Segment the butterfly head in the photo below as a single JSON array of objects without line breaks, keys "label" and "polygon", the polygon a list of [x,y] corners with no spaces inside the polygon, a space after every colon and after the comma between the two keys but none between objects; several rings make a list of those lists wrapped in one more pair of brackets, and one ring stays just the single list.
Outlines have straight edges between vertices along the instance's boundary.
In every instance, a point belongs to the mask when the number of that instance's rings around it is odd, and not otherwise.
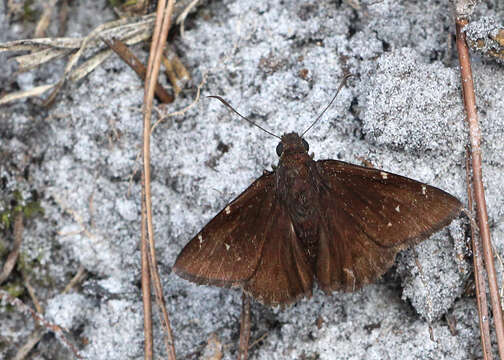
[{"label": "butterfly head", "polygon": [[300,153],[307,153],[309,149],[309,144],[301,137],[296,133],[292,133],[284,134],[281,138],[281,140],[276,149],[277,155],[280,157],[287,154]]}]

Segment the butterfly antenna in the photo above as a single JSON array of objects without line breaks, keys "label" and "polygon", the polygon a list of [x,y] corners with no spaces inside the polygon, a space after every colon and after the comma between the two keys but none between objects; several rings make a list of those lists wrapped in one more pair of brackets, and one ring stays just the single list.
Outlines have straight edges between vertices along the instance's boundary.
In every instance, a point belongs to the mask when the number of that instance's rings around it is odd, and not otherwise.
[{"label": "butterfly antenna", "polygon": [[208,96],[206,97],[218,99],[220,101],[227,107],[243,119],[250,123],[251,124],[259,128],[270,135],[275,137],[281,140],[281,137],[280,137],[269,131],[260,126],[254,122],[243,116],[239,113],[226,101],[221,97],[219,96]]},{"label": "butterfly antenna", "polygon": [[317,118],[312,123],[301,135],[301,138],[316,124],[328,109],[332,104],[336,98],[340,91],[346,84],[347,79],[350,77],[355,76],[352,74],[348,74],[343,77],[343,78],[336,92],[336,93],[330,102],[327,106]]}]

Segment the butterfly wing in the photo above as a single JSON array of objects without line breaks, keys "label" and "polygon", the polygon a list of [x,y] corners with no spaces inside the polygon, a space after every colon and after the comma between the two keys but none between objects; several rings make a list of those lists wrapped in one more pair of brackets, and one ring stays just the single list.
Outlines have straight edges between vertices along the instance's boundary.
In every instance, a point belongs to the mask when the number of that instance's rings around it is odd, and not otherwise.
[{"label": "butterfly wing", "polygon": [[173,270],[181,277],[199,284],[209,284],[221,286],[232,286],[241,284],[244,280],[249,279],[257,268],[265,238],[266,224],[268,224],[273,210],[275,197],[274,192],[274,172],[263,175],[212,219],[184,248],[177,258]]},{"label": "butterfly wing", "polygon": [[257,269],[251,278],[244,284],[244,291],[263,304],[271,306],[289,304],[304,296],[311,296],[312,291],[314,274],[306,253],[297,236],[291,219],[284,205],[277,201],[273,212],[267,224],[265,235],[266,239],[264,244],[261,258]]},{"label": "butterfly wing", "polygon": [[353,291],[377,279],[393,264],[397,252],[419,242],[448,224],[460,213],[461,204],[456,198],[441,190],[414,180],[380,170],[358,166],[334,160],[317,161],[317,168],[324,186],[320,193],[321,217],[320,240],[316,268],[317,279],[323,290],[329,292],[334,290]]}]

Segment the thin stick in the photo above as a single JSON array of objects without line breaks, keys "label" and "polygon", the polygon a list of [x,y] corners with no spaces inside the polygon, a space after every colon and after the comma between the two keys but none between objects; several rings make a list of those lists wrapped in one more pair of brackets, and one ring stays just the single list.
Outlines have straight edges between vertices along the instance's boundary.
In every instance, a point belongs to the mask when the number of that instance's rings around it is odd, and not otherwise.
[{"label": "thin stick", "polygon": [[46,37],[46,31],[49,26],[51,22],[51,17],[53,9],[56,7],[57,0],[51,0],[43,2],[43,9],[42,14],[37,24],[34,34],[34,38],[41,38]]},{"label": "thin stick", "polygon": [[15,218],[13,226],[14,239],[12,251],[9,254],[5,262],[1,273],[0,274],[0,284],[4,282],[8,278],[14,267],[17,261],[19,255],[20,247],[22,242],[23,222],[23,212],[19,211],[15,213]]},{"label": "thin stick", "polygon": [[69,9],[69,3],[68,5],[69,0],[63,0],[61,4],[60,8],[58,12],[59,24],[57,37],[63,37],[65,33],[67,28]]},{"label": "thin stick", "polygon": [[[478,307],[479,323],[481,340],[483,356],[484,360],[491,360],[492,358],[489,320],[485,281],[483,271],[483,265],[480,250],[481,245],[478,237],[476,234],[476,230],[471,221],[471,234],[473,254],[473,258],[477,305]],[[469,211],[472,211],[473,207],[471,184],[470,154],[469,147],[466,150],[466,178],[468,202],[468,207]]]},{"label": "thin stick", "polygon": [[260,342],[264,340],[269,334],[269,332],[266,332],[262,335],[251,344],[250,344],[248,348],[249,350],[253,348],[255,346]]},{"label": "thin stick", "polygon": [[165,56],[162,56],[162,61],[165,67],[165,71],[172,86],[174,94],[174,97],[177,97],[181,90],[180,86],[178,84],[178,79],[174,69],[174,67],[171,61]]},{"label": "thin stick", "polygon": [[[41,340],[47,329],[42,328],[37,322],[36,328],[31,334],[25,344],[19,348],[13,360],[23,360],[27,357],[30,352],[38,343]],[[39,302],[34,290],[29,281],[29,278],[23,272],[23,276],[25,280],[24,284],[27,289],[36,309],[36,313],[41,314],[44,312],[42,307]],[[85,269],[81,264],[77,273],[70,281],[62,292],[63,294],[69,292],[73,287],[79,283],[84,279],[86,274]]]},{"label": "thin stick", "polygon": [[[128,46],[118,39],[113,39],[110,41],[104,38],[101,39],[128,65],[129,65],[142,80],[145,80],[146,74],[146,68],[142,63],[134,54],[128,47]],[[174,101],[174,97],[168,93],[158,81],[156,81],[155,90],[155,94],[159,100],[163,103],[170,103]]]},{"label": "thin stick", "polygon": [[189,72],[183,63],[174,50],[170,48],[165,50],[165,55],[172,65],[175,72],[179,81],[182,80],[190,80],[191,76]]},{"label": "thin stick", "polygon": [[0,290],[0,300],[4,300],[24,314],[27,315],[31,315],[35,321],[39,323],[43,326],[48,330],[51,331],[57,335],[56,338],[60,340],[64,345],[72,351],[77,358],[82,359],[82,358],[74,345],[65,337],[63,329],[59,326],[46,320],[41,314],[35,311],[30,307],[25,304],[19,299],[12,296],[7,292],[3,290]]},{"label": "thin stick", "polygon": [[199,1],[200,0],[192,0],[192,1],[184,10],[178,17],[176,21],[176,24],[180,24],[180,33],[183,40],[185,36],[185,30],[184,23],[186,18],[191,10],[196,6]]},{"label": "thin stick", "polygon": [[19,348],[14,357],[13,360],[23,360],[27,357],[30,352],[38,343],[41,339],[44,334],[44,332],[39,328],[37,328],[37,329],[33,331],[31,335],[29,336],[28,340],[24,345]]},{"label": "thin stick", "polygon": [[145,175],[143,171],[141,175],[142,181],[142,190],[141,213],[141,274],[142,294],[144,317],[144,360],[153,360],[153,337],[152,314],[151,286],[149,262],[148,257],[148,243],[146,237],[146,210],[144,198],[145,198]]},{"label": "thin stick", "polygon": [[156,122],[152,127],[151,129],[151,133],[153,133],[155,128],[162,122],[169,117],[178,116],[182,115],[188,111],[192,108],[199,102],[201,90],[205,83],[207,78],[207,73],[204,73],[202,79],[200,83],[197,87],[196,95],[194,100],[192,103],[180,110],[176,111],[170,113],[165,115],[161,115],[160,111],[156,108],[154,109],[159,112],[158,113],[160,116],[158,120]]},{"label": "thin stick", "polygon": [[65,288],[62,293],[66,293],[70,292],[73,287],[74,287],[83,280],[85,279],[86,275],[86,270],[84,266],[80,265],[76,274],[70,281]]},{"label": "thin stick", "polygon": [[28,276],[26,276],[23,272],[24,281],[24,285],[28,291],[30,298],[31,298],[37,312],[41,314],[44,312],[42,307],[36,295],[35,290],[31,284],[30,283]]},{"label": "thin stick", "polygon": [[250,299],[244,292],[242,295],[242,308],[240,328],[240,338],[238,356],[238,360],[247,360],[248,356],[249,343],[251,323],[250,322]]},{"label": "thin stick", "polygon": [[[159,72],[161,59],[169,28],[170,28],[175,0],[169,0],[166,7],[166,0],[160,0],[158,3],[155,26],[150,51],[145,83],[144,102],[143,131],[143,174],[145,181],[143,185],[142,202],[145,202],[146,224],[146,229],[142,226],[142,240],[148,240],[149,253],[148,260],[156,297],[156,301],[162,313],[162,323],[164,330],[164,340],[169,359],[175,360],[176,358],[172,332],[163,294],[162,287],[157,266],[153,228],[152,213],[150,174],[150,144],[151,124],[152,106],[155,86]],[[142,243],[142,247],[147,246]]]},{"label": "thin stick", "polygon": [[499,298],[497,280],[493,257],[490,232],[488,224],[488,218],[485,199],[482,175],[482,162],[480,142],[481,142],[481,135],[478,120],[471,67],[469,53],[465,38],[465,33],[461,30],[468,23],[467,19],[461,19],[457,18],[456,21],[457,46],[460,65],[463,94],[469,130],[472,156],[473,182],[477,213],[477,217],[482,241],[483,252],[488,279],[495,327],[499,354],[502,360],[504,357],[504,327],[502,315],[502,310]]}]

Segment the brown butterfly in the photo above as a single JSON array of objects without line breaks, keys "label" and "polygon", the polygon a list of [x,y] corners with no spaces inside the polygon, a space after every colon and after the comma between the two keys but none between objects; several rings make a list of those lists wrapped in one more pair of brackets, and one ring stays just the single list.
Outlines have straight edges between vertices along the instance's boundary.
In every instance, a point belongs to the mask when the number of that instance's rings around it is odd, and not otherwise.
[{"label": "brown butterfly", "polygon": [[[408,178],[380,170],[355,165],[335,160],[313,160],[308,153],[309,145],[302,137],[313,124],[303,134],[289,133],[282,136],[276,150],[280,158],[278,166],[273,172],[266,172],[210,221],[185,247],[179,255],[173,269],[181,277],[198,284],[243,288],[244,292],[263,304],[272,306],[289,304],[305,296],[311,296],[315,280],[326,294],[336,291],[352,292],[376,280],[391,267],[398,252],[421,241],[450,223],[461,212],[461,203],[453,196],[439,189]],[[230,107],[222,98],[217,98]]]}]

